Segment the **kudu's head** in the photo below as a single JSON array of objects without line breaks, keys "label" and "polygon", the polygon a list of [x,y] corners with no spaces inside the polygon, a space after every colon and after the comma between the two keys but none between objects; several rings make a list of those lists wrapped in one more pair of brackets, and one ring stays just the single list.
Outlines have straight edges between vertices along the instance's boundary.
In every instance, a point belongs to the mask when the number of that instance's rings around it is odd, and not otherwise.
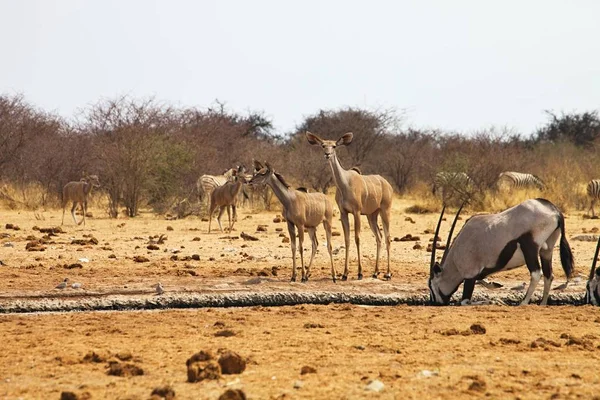
[{"label": "kudu's head", "polygon": [[312,133],[307,131],[306,135],[308,142],[312,145],[320,145],[323,149],[325,157],[328,160],[335,156],[335,147],[343,145],[349,145],[352,141],[353,137],[353,133],[349,132],[341,136],[337,141],[329,140],[324,140]]},{"label": "kudu's head", "polygon": [[586,287],[586,303],[596,305],[596,306],[600,305],[600,268],[596,269],[597,259],[599,254],[600,248],[600,237],[599,237],[596,248],[590,272],[588,281]]},{"label": "kudu's head", "polygon": [[441,305],[448,304],[453,293],[447,294],[442,293],[440,286],[443,278],[442,274],[446,259],[449,253],[453,232],[461,211],[465,203],[463,202],[458,211],[453,221],[447,240],[441,262],[436,261],[435,256],[437,245],[437,240],[445,209],[445,203],[442,209],[435,232],[434,240],[432,243],[432,251],[430,263],[430,276],[428,281],[428,285],[430,290],[430,302],[434,305]]},{"label": "kudu's head", "polygon": [[93,185],[91,187],[98,188],[101,186],[97,175],[86,175],[85,177],[80,180],[87,182],[86,183]]},{"label": "kudu's head", "polygon": [[252,178],[249,183],[251,185],[256,185],[265,184],[266,182],[273,173],[274,172],[272,168],[269,163],[265,162],[264,166],[261,162],[253,159],[253,174]]},{"label": "kudu's head", "polygon": [[237,168],[232,171],[232,178],[234,182],[241,182],[242,184],[246,184],[249,182],[248,181],[245,174],[246,170],[246,168],[243,164],[238,166],[237,167]]}]

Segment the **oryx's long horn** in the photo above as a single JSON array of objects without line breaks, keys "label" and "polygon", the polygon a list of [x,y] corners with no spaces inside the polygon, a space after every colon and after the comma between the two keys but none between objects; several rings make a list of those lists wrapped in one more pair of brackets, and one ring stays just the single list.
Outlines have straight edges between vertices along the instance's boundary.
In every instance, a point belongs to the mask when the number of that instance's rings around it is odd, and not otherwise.
[{"label": "oryx's long horn", "polygon": [[597,259],[599,254],[600,248],[600,237],[599,237],[595,251],[594,257],[591,268],[589,278],[590,281],[594,276],[595,268],[597,263]]},{"label": "oryx's long horn", "polygon": [[437,237],[438,237],[441,224],[445,209],[445,204],[444,204],[439,218],[434,237],[432,244],[432,251],[430,265],[430,275],[432,274],[434,265],[435,263],[435,257],[436,249]]},{"label": "oryx's long horn", "polygon": [[460,207],[454,219],[450,230],[448,236],[447,240],[446,247],[443,254],[441,263],[443,264],[448,253],[449,248],[451,243],[453,232],[459,216],[466,202],[463,202]]}]

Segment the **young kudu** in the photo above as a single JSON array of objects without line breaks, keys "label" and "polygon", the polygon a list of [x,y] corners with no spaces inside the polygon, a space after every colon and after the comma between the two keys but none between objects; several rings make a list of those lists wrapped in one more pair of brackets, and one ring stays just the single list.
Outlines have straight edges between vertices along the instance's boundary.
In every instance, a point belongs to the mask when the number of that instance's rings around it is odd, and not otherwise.
[{"label": "young kudu", "polygon": [[[238,196],[242,189],[243,184],[247,183],[244,173],[245,169],[242,165],[238,169],[233,171],[233,181],[229,181],[223,185],[215,188],[211,193],[210,199],[209,220],[209,225],[208,234],[211,230],[212,217],[216,208],[220,206],[220,210],[217,219],[221,232],[223,231],[221,223],[221,218],[225,209],[227,209],[229,224],[229,232],[231,232],[237,219],[237,213],[236,209],[238,200]],[[231,214],[230,207],[233,209],[233,222]]]},{"label": "young kudu", "polygon": [[[293,262],[292,281],[296,281],[296,227],[300,252],[300,260],[302,268],[302,282],[306,282],[310,275],[310,270],[318,245],[316,229],[322,222],[325,229],[328,249],[331,265],[332,280],[336,282],[336,273],[332,256],[331,234],[332,227],[333,207],[327,196],[321,193],[308,193],[304,191],[291,189],[281,175],[275,172],[269,163],[262,164],[254,160],[254,175],[249,185],[262,184],[269,185],[283,206],[283,215],[287,222],[289,231]],[[312,250],[310,260],[306,271],[304,265],[303,252],[304,228],[307,228],[312,244]]]},{"label": "young kudu", "polygon": [[[553,249],[560,236],[560,258],[567,280],[572,276],[574,262],[571,249],[566,239],[564,217],[554,204],[544,199],[530,199],[500,213],[474,216],[467,221],[451,245],[452,234],[462,207],[458,210],[449,233],[445,250],[440,263],[435,262],[435,239],[431,256],[429,286],[432,304],[448,304],[455,291],[464,282],[463,294],[461,303],[466,305],[470,302],[476,281],[497,272],[516,268],[525,264],[529,270],[531,277],[529,286],[521,305],[528,304],[542,275],[544,279],[544,288],[541,305],[547,304],[551,283],[553,279],[552,268]],[[445,206],[442,210],[434,238],[438,236]]]},{"label": "young kudu", "polygon": [[326,158],[330,164],[337,189],[335,197],[340,211],[344,234],[346,255],[344,272],[341,280],[346,280],[348,275],[349,247],[350,242],[349,213],[353,214],[354,218],[355,241],[357,249],[358,267],[358,280],[363,278],[360,247],[361,214],[367,216],[370,227],[376,239],[377,246],[375,272],[372,277],[377,278],[379,274],[379,262],[381,246],[381,234],[379,230],[377,219],[381,215],[387,251],[387,273],[383,276],[387,279],[391,279],[390,262],[390,249],[391,241],[389,228],[393,194],[393,190],[390,184],[380,175],[362,175],[356,170],[345,170],[338,159],[335,150],[337,146],[348,145],[352,142],[353,133],[346,133],[336,141],[324,140],[312,133],[306,132],[308,142],[313,145],[320,145],[323,149]]},{"label": "young kudu", "polygon": [[[92,190],[93,187],[100,187],[98,176],[94,175],[83,177],[80,181],[73,181],[66,184],[63,188],[63,193],[62,204],[63,212],[61,225],[64,224],[64,218],[66,206],[69,202],[73,202],[71,210],[71,214],[76,225],[80,225],[83,221],[85,227],[85,219],[87,211],[87,199]],[[83,219],[78,223],[75,216],[75,211],[78,204],[81,205],[83,215]]]}]

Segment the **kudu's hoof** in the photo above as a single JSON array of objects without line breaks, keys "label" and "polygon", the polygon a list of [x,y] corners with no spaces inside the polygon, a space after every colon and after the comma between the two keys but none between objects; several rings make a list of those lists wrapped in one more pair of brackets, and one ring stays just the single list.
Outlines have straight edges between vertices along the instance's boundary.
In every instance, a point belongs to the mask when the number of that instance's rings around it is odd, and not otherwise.
[{"label": "kudu's hoof", "polygon": [[341,280],[343,281],[347,281],[347,275],[342,275]]},{"label": "kudu's hoof", "polygon": [[360,280],[364,279],[363,278],[363,274],[358,274],[358,275],[357,279]]},{"label": "kudu's hoof", "polygon": [[301,277],[301,282],[304,283],[306,283],[308,281],[308,277],[303,277],[302,279]]},{"label": "kudu's hoof", "polygon": [[336,283],[336,279],[337,278],[333,277],[333,283]]},{"label": "kudu's hoof", "polygon": [[377,279],[380,273],[379,272],[375,272],[372,276],[372,278]]},{"label": "kudu's hoof", "polygon": [[291,280],[291,282],[296,282],[296,277],[292,277]]},{"label": "kudu's hoof", "polygon": [[392,276],[391,274],[385,274],[384,277],[385,280],[391,280]]}]

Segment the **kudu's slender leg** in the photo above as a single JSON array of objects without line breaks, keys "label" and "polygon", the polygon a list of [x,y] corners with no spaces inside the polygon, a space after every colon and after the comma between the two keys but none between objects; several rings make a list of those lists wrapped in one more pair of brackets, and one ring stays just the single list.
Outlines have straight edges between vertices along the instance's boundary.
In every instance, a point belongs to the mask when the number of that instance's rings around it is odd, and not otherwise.
[{"label": "kudu's slender leg", "polygon": [[303,249],[304,231],[304,227],[303,225],[299,225],[297,226],[298,232],[297,231],[298,239],[298,244],[300,256],[301,267],[302,275],[301,282],[305,282],[306,280],[306,274],[305,267],[303,259]]},{"label": "kudu's slender leg", "polygon": [[385,209],[382,209],[381,216],[384,233],[384,237],[386,245],[387,257],[387,271],[384,277],[387,280],[391,279],[392,275],[390,265],[390,255],[391,239],[389,226],[390,222],[390,209],[389,208]]},{"label": "kudu's slender leg", "polygon": [[344,271],[342,277],[342,281],[346,281],[348,276],[349,270],[348,271],[349,259],[350,236],[349,227],[349,217],[348,212],[340,210],[340,216],[344,233],[345,249],[345,264]]},{"label": "kudu's slender leg", "polygon": [[296,240],[295,225],[291,222],[288,219],[287,223],[288,227],[288,231],[290,238],[290,242],[292,254],[292,276],[291,281],[294,282],[296,281]]},{"label": "kudu's slender leg", "polygon": [[220,206],[220,209],[217,217],[217,221],[221,232],[223,232],[221,221],[221,218],[225,210],[225,207],[227,206]]},{"label": "kudu's slender leg", "polygon": [[231,215],[230,206],[226,206],[226,209],[228,217],[228,229],[229,233],[231,233],[232,227],[232,220]]},{"label": "kudu's slender leg", "polygon": [[75,224],[78,225],[79,225],[76,220],[75,212],[77,204],[77,202],[73,202],[73,204],[71,210],[71,214]]},{"label": "kudu's slender leg", "polygon": [[376,258],[375,269],[374,273],[372,277],[377,279],[380,272],[379,267],[379,262],[381,247],[381,234],[379,231],[378,225],[377,223],[378,211],[377,211],[367,216],[370,228],[375,236],[376,242]]},{"label": "kudu's slender leg", "polygon": [[357,248],[358,268],[358,274],[357,279],[360,280],[363,278],[362,269],[361,257],[360,248],[360,240],[361,222],[360,218],[361,216],[360,211],[356,211],[353,213],[354,219],[355,242]]},{"label": "kudu's slender leg", "polygon": [[332,236],[332,231],[331,222],[326,220],[323,223],[326,233],[327,247],[330,259],[331,264],[331,268],[332,278],[334,283],[336,282],[337,274],[334,266],[332,254],[332,246],[331,242]]},{"label": "kudu's slender leg", "polygon": [[306,280],[305,278],[306,282],[310,276],[311,267],[313,262],[314,256],[317,250],[318,246],[318,240],[316,234],[316,228],[311,226],[308,230],[309,236],[311,240],[312,244],[311,253],[310,259],[308,264],[306,274]]}]

